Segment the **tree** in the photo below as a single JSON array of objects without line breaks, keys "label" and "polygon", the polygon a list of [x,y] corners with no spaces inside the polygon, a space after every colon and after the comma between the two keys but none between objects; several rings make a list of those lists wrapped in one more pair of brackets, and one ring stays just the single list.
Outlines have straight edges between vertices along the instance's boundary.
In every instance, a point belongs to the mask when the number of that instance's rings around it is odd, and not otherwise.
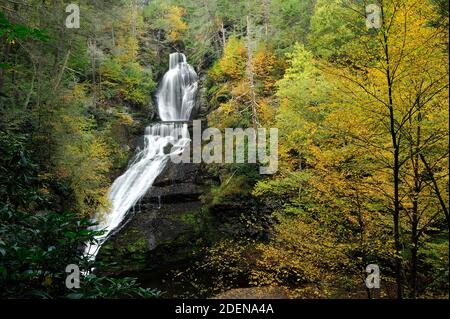
[{"label": "tree", "polygon": [[[327,72],[336,76],[336,84],[339,94],[338,100],[340,105],[353,115],[358,114],[358,109],[372,116],[360,119],[360,125],[365,121],[370,127],[370,134],[364,135],[358,130],[345,130],[346,134],[360,142],[363,147],[370,148],[376,156],[375,162],[380,164],[379,176],[385,175],[385,181],[391,181],[391,187],[383,186],[390,204],[387,208],[392,215],[393,231],[396,254],[395,269],[397,285],[397,298],[403,298],[404,271],[403,228],[405,217],[411,222],[411,233],[413,243],[412,278],[416,277],[416,268],[417,234],[426,232],[427,227],[435,222],[438,215],[434,213],[437,202],[431,206],[428,202],[430,187],[423,183],[419,159],[421,155],[425,157],[427,150],[440,153],[439,161],[445,161],[448,153],[438,145],[449,135],[444,123],[447,119],[432,121],[436,114],[441,114],[446,106],[445,100],[448,93],[448,70],[440,62],[449,58],[442,47],[444,32],[440,29],[427,24],[433,14],[427,1],[415,1],[411,3],[403,1],[380,1],[382,17],[380,30],[373,33],[369,32],[352,43],[341,63],[351,65],[338,69],[328,69]],[[421,128],[424,124],[423,118],[434,128],[427,133]],[[416,297],[415,279],[412,279],[411,296]],[[416,230],[420,222],[422,226],[421,231]],[[420,192],[424,196],[423,203],[420,197]],[[408,179],[414,175],[415,182]],[[352,12],[362,12],[356,8]]]}]

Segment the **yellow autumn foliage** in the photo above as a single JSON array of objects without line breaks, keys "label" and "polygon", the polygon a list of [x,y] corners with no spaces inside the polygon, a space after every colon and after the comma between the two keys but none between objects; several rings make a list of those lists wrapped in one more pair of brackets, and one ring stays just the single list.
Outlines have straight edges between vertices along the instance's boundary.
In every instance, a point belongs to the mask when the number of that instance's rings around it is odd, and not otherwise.
[{"label": "yellow autumn foliage", "polygon": [[53,170],[56,175],[68,182],[76,207],[72,207],[79,213],[85,215],[92,215],[96,213],[99,208],[104,208],[109,205],[106,197],[110,182],[108,176],[109,171],[111,167],[111,151],[102,136],[94,131],[93,121],[81,115],[78,109],[83,107],[83,100],[85,100],[84,90],[79,86],[75,86],[74,90],[66,95],[64,99],[66,107],[56,110],[55,115],[56,119],[53,124],[54,135],[56,147],[54,159],[54,165]]}]

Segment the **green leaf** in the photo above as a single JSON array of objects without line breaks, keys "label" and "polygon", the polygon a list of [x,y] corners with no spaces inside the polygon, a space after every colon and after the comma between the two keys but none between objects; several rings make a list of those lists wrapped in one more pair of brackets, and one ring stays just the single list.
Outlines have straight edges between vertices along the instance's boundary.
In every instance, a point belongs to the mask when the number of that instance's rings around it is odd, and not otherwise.
[{"label": "green leaf", "polygon": [[75,232],[70,231],[68,232],[67,232],[64,234],[67,238],[74,239],[78,236],[77,235]]}]

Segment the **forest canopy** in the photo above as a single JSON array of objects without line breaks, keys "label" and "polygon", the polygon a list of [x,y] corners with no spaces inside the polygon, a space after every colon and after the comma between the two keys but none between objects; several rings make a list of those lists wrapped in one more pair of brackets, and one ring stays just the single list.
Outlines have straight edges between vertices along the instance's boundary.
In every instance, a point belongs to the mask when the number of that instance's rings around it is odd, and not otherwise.
[{"label": "forest canopy", "polygon": [[[193,249],[191,263],[176,280],[191,282],[195,289],[191,295],[184,291],[176,296],[212,297],[234,289],[275,287],[291,298],[449,298],[449,137],[448,0],[372,0],[379,10],[379,25],[370,26],[366,1],[350,0],[79,0],[80,28],[66,28],[67,1],[3,0],[0,9],[0,297],[81,298],[160,297],[160,290],[141,286],[137,279],[110,277],[104,274],[88,275],[81,290],[67,290],[64,286],[66,264],[79,264],[85,270],[95,266],[82,255],[83,243],[96,240],[91,218],[110,207],[107,194],[113,180],[125,170],[137,146],[134,137],[142,135],[147,124],[159,121],[154,98],[172,52],[184,52],[200,78],[201,119],[214,128],[279,128],[279,170],[274,176],[260,176],[254,164],[210,164],[206,170],[218,183],[209,185],[202,199],[201,246]],[[381,265],[382,289],[367,289],[365,283],[368,264]],[[215,280],[196,281],[199,268]],[[220,236],[210,235],[211,229],[221,224]],[[96,267],[108,267],[101,261],[95,261]]]}]

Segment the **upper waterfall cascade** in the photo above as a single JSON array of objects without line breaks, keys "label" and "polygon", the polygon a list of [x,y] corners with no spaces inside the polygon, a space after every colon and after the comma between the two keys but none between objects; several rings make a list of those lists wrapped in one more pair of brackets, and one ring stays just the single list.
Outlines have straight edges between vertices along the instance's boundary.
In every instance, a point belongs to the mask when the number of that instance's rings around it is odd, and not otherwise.
[{"label": "upper waterfall cascade", "polygon": [[162,121],[176,121],[189,120],[192,114],[192,111],[195,105],[195,98],[198,88],[198,77],[192,66],[187,63],[184,54],[176,53],[172,53],[170,57],[169,71],[165,74],[161,83],[161,87],[157,96],[159,114]]},{"label": "upper waterfall cascade", "polygon": [[147,127],[145,131],[143,148],[138,150],[136,155],[129,165],[125,173],[116,179],[109,190],[108,197],[111,204],[110,212],[103,212],[96,217],[98,224],[95,229],[104,229],[105,233],[97,238],[99,244],[93,245],[88,245],[85,251],[86,255],[95,258],[101,246],[116,228],[121,225],[127,214],[142,197],[146,194],[165,167],[171,155],[180,154],[184,151],[185,147],[190,141],[187,123],[176,123],[176,121],[186,121],[190,119],[195,105],[195,101],[198,88],[198,77],[192,66],[187,63],[185,55],[180,53],[171,53],[170,58],[170,69],[164,76],[157,97],[158,111],[162,121],[174,121],[170,123],[161,122]]}]

